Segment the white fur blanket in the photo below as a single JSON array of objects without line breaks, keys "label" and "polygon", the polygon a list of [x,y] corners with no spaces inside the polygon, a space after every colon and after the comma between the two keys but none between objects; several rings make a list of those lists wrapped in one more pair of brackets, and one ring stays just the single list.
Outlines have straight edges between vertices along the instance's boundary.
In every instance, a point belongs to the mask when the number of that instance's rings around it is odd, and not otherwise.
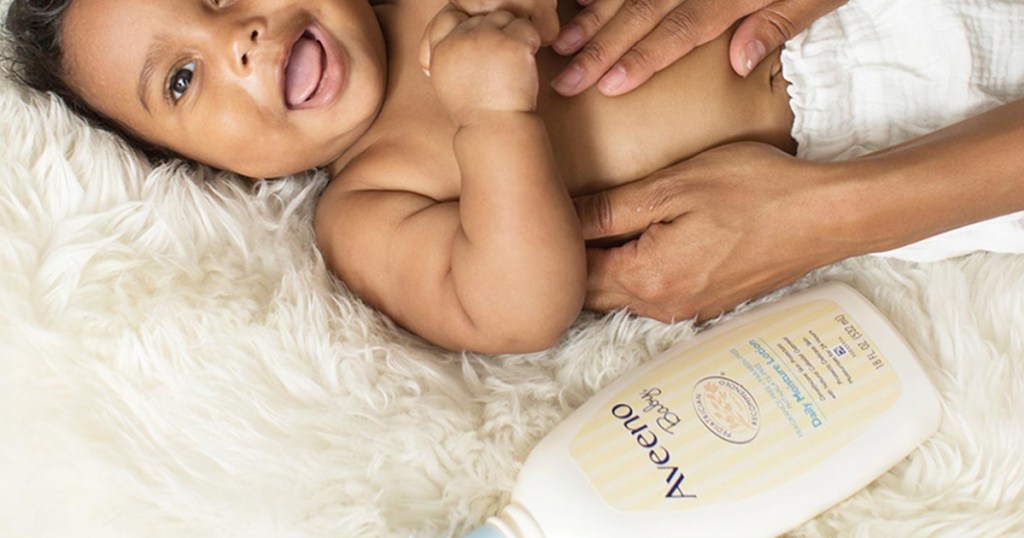
[{"label": "white fur blanket", "polygon": [[[693,336],[690,324],[670,326],[622,315],[583,317],[560,347],[529,356],[482,357],[438,352],[403,333],[356,300],[326,273],[311,236],[311,209],[324,178],[314,175],[254,185],[182,166],[152,169],[111,137],[84,126],[50,98],[29,94],[0,81],[0,123],[3,127],[0,179],[0,537],[293,537],[454,536],[479,523],[506,501],[518,468],[536,440],[596,390],[668,345]],[[887,313],[918,353],[940,390],[945,407],[941,431],[918,451],[863,491],[795,531],[796,536],[999,536],[1024,534],[1024,407],[1024,256],[977,254],[944,262],[918,264],[874,258],[854,259],[820,271],[797,285],[836,279],[852,284]]]}]

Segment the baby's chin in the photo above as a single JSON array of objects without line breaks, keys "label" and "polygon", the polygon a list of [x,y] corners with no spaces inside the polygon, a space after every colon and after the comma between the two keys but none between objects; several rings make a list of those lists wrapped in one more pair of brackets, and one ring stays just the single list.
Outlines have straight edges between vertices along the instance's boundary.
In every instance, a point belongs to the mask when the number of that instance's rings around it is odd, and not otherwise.
[{"label": "baby's chin", "polygon": [[183,154],[198,162],[219,170],[231,172],[244,177],[263,179],[280,178],[304,173],[321,168],[332,168],[349,153],[366,132],[366,126],[355,129],[349,129],[341,133],[317,131],[316,135],[301,132],[299,136],[277,133],[271,136],[245,140],[239,139],[223,146],[203,148],[191,143]]},{"label": "baby's chin", "polygon": [[324,166],[315,166],[311,167],[292,170],[278,171],[274,170],[264,171],[257,170],[245,171],[247,169],[226,169],[224,170],[252,181],[281,179],[314,171]]},{"label": "baby's chin", "polygon": [[257,163],[228,160],[222,165],[203,163],[213,168],[232,173],[251,180],[276,179],[297,175],[327,167],[331,161],[320,163],[316,161],[297,163]]},{"label": "baby's chin", "polygon": [[[277,138],[272,141],[242,149],[240,152],[227,155],[223,152],[213,155],[206,164],[214,168],[231,172],[244,177],[263,179],[281,178],[305,173],[322,168],[332,168],[353,146],[353,140],[358,140],[362,132],[355,134],[348,130],[339,140],[330,140],[334,143],[310,143],[302,141]],[[201,158],[197,162],[204,162]]]}]

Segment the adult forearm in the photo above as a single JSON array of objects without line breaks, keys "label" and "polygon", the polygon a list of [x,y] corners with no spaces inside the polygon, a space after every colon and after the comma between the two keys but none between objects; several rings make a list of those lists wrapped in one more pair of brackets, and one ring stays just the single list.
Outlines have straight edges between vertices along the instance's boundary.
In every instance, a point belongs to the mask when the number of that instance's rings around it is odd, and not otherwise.
[{"label": "adult forearm", "polygon": [[833,174],[836,188],[833,192],[835,222],[840,223],[834,230],[837,245],[848,250],[837,254],[838,258],[896,248],[965,225],[1024,209],[1024,100],[1003,106],[925,136],[861,158],[824,167],[828,174]]}]

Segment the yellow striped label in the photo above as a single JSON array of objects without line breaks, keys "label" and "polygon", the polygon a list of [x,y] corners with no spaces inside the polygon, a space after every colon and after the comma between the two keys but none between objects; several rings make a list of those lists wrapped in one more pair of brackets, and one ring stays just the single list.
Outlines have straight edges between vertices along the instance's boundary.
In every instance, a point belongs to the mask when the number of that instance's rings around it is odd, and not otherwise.
[{"label": "yellow striped label", "polygon": [[733,500],[758,494],[792,478],[822,461],[856,437],[878,416],[898,400],[901,390],[898,376],[852,316],[832,301],[819,299],[749,323],[704,341],[661,363],[614,396],[580,428],[569,446],[571,455],[607,503],[620,510],[679,510],[727,499]]}]

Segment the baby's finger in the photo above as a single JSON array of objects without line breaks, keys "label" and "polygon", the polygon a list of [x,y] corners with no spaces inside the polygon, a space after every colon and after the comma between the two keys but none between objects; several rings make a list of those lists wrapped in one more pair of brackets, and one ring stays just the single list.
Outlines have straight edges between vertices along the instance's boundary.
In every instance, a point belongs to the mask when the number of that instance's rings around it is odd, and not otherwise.
[{"label": "baby's finger", "polygon": [[432,49],[442,40],[470,16],[447,4],[428,24],[420,44],[419,55],[419,61],[424,72],[429,76]]},{"label": "baby's finger", "polygon": [[517,16],[511,12],[506,10],[498,10],[485,14],[480,21],[498,28],[504,28],[517,19]]},{"label": "baby's finger", "polygon": [[523,18],[517,18],[504,27],[505,33],[510,36],[529,45],[535,54],[540,47],[542,42],[541,36],[536,26],[527,19]]}]

